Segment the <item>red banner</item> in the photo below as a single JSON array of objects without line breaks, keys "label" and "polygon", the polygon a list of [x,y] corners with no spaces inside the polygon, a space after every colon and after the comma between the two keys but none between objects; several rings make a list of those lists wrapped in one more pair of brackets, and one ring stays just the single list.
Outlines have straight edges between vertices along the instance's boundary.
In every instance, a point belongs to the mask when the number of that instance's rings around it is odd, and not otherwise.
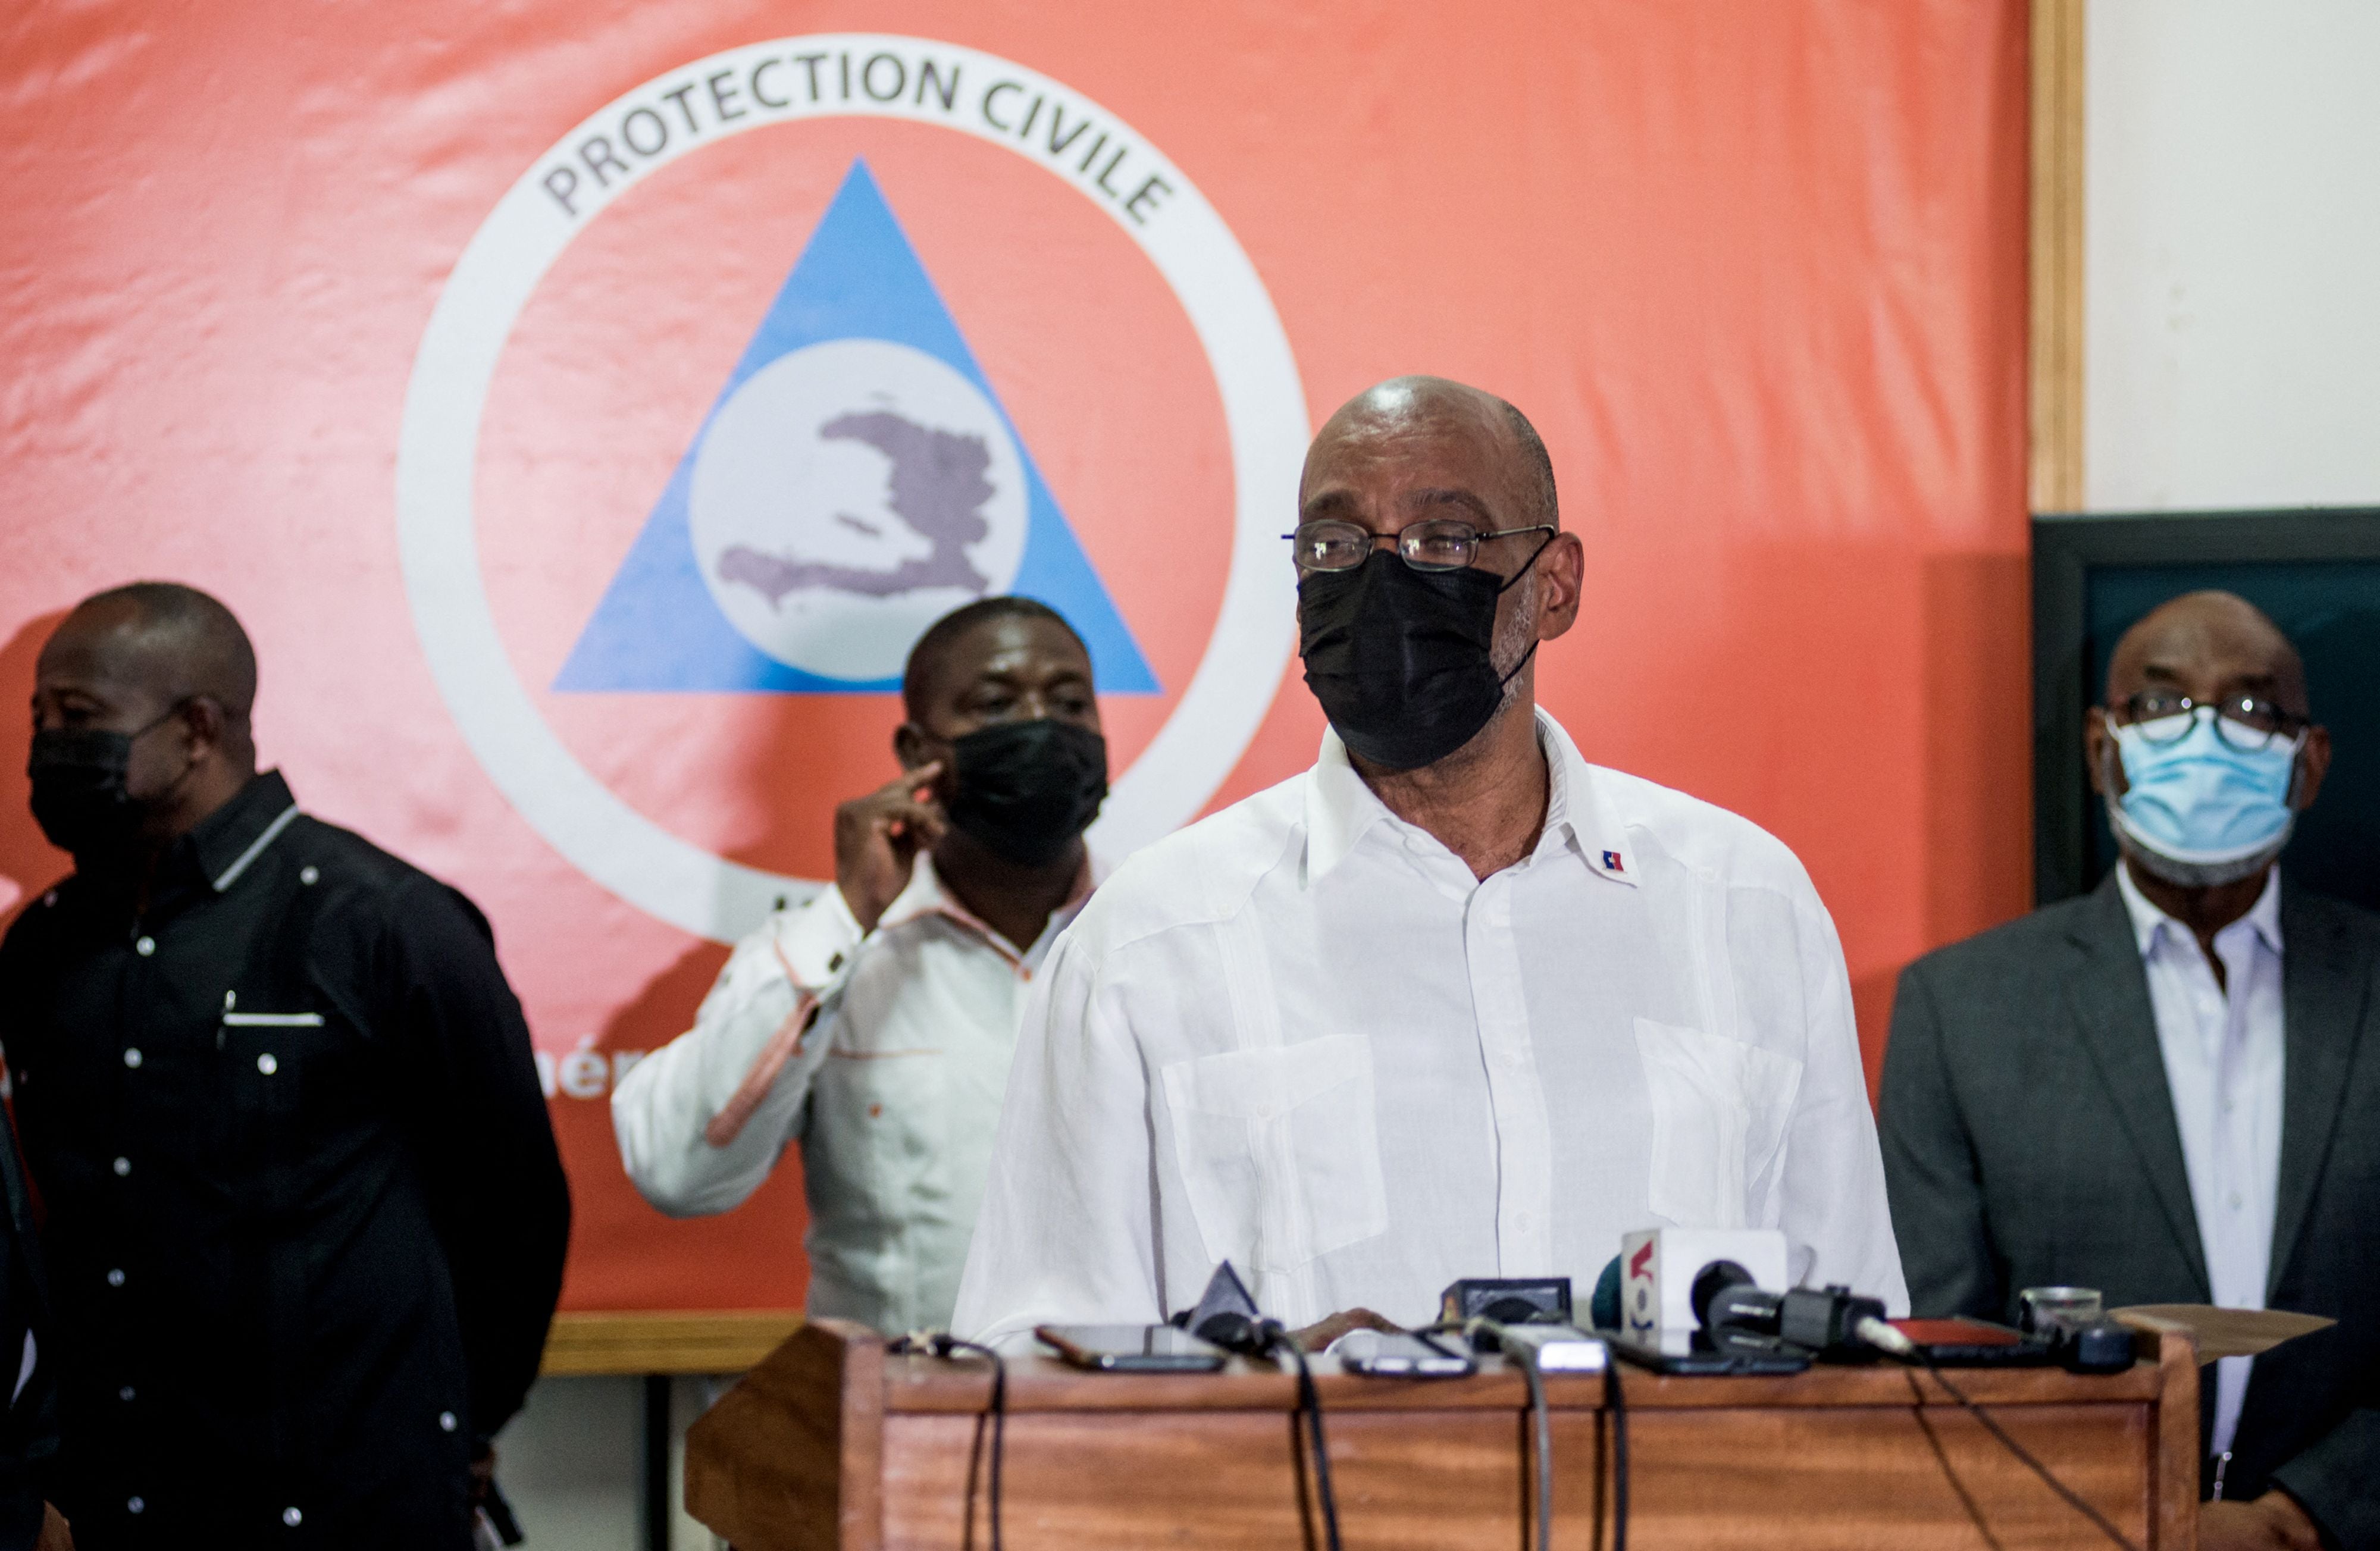
[{"label": "red banner", "polygon": [[[1540,694],[1589,756],[1743,811],[1797,849],[1842,929],[1873,1063],[1896,970],[1918,951],[2023,909],[2029,875],[2023,468],[2024,7],[2013,3],[1501,4],[1449,11],[1323,3],[1266,12],[929,3],[329,6],[265,0],[239,7],[42,7],[9,23],[5,153],[7,392],[0,397],[0,681],[27,695],[38,644],[80,595],[139,576],[203,586],[240,613],[262,660],[258,742],[307,805],[462,886],[488,911],[536,1033],[579,1205],[568,1307],[794,1305],[805,1281],[797,1159],[732,1215],[672,1224],[641,1205],[619,1170],[605,1101],[618,1073],[686,1026],[736,932],[831,874],[830,806],[887,778],[900,655],[933,613],[990,589],[1055,601],[1091,637],[1120,780],[1099,840],[1123,848],[1305,768],[1322,723],[1295,671],[1287,531],[1305,439],[1335,405],[1378,377],[1426,370],[1502,393],[1539,426],[1590,562],[1584,624],[1540,659]],[[20,898],[66,870],[24,815],[23,726],[0,749],[0,870]],[[979,499],[904,484],[906,448],[940,430],[983,447]]]}]

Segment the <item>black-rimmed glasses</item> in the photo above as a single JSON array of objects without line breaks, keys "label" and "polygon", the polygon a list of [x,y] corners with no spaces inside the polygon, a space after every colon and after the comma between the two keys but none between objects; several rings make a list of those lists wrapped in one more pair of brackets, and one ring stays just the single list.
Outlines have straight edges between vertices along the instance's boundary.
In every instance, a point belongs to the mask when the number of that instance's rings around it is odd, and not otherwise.
[{"label": "black-rimmed glasses", "polygon": [[1299,572],[1333,572],[1352,570],[1363,564],[1381,540],[1392,541],[1404,564],[1423,572],[1448,572],[1468,567],[1475,561],[1480,543],[1507,537],[1559,531],[1551,525],[1533,525],[1484,532],[1458,519],[1439,518],[1411,524],[1394,535],[1378,534],[1354,522],[1328,519],[1305,523],[1283,538],[1293,542],[1294,562]]},{"label": "black-rimmed glasses", "polygon": [[2212,714],[2216,736],[2230,747],[2242,752],[2257,752],[2293,737],[2309,721],[2262,697],[2240,694],[2205,702],[2176,692],[2154,690],[2138,693],[2107,709],[2118,724],[2136,727],[2145,741],[2159,745],[2174,744],[2192,733],[2202,710]]}]

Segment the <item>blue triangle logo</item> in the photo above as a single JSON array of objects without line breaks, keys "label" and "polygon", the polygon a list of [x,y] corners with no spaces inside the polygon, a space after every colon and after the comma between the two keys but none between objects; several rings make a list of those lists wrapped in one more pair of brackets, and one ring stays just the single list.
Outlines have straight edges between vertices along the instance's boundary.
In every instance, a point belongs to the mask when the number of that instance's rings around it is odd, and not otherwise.
[{"label": "blue triangle logo", "polygon": [[[555,691],[880,693],[898,691],[900,659],[923,625],[949,608],[996,589],[1035,598],[1062,612],[1087,642],[1101,693],[1159,694],[1158,681],[863,161],[855,163],[678,465],[553,684]],[[854,389],[820,413],[786,419],[785,406],[819,407],[818,393],[838,393],[851,357],[832,356],[833,370],[795,382],[783,369],[741,406],[738,390],[796,351],[855,345],[869,360],[930,358],[923,370],[961,422],[919,413],[909,400]],[[791,455],[840,460],[842,496],[866,483],[863,515],[767,475]],[[783,515],[806,502],[813,508],[807,527]],[[819,546],[860,546],[858,554],[799,552]],[[723,424],[720,454],[705,462],[706,448]],[[742,542],[722,543],[721,522],[742,532]],[[1015,570],[1000,588],[1003,547]]]}]

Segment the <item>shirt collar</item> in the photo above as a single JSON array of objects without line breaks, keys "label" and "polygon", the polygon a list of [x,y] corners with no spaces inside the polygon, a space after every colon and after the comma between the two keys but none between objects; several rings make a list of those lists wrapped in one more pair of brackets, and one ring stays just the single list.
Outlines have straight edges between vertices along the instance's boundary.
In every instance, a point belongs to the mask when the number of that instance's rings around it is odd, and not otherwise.
[{"label": "shirt collar", "polygon": [[217,892],[225,891],[240,879],[297,817],[298,806],[283,776],[275,769],[254,775],[229,801],[195,825],[173,848],[177,871],[184,861]]},{"label": "shirt collar", "polygon": [[[1541,707],[1534,711],[1539,744],[1548,759],[1549,785],[1545,830],[1538,846],[1567,845],[1597,874],[1633,887],[1637,880],[1633,856],[1592,767],[1585,762],[1565,730]],[[1305,792],[1306,878],[1309,886],[1332,873],[1375,824],[1399,822],[1354,769],[1337,732],[1326,728],[1316,766],[1310,771]]]},{"label": "shirt collar", "polygon": [[[1017,951],[1029,951],[1031,944],[1011,945],[941,885],[929,854],[922,851],[916,856],[909,883],[886,909],[877,927],[879,931],[897,927],[929,915],[942,915],[993,941]],[[1084,861],[1066,899],[1052,915],[1053,920],[1068,919],[1086,901],[1110,870],[1102,858],[1087,847]]]},{"label": "shirt collar", "polygon": [[[2171,932],[2177,941],[2194,940],[2194,936],[2185,925],[2165,912],[2141,891],[2131,875],[2129,862],[2119,861],[2116,868],[2118,887],[2132,927],[2137,950],[2144,960],[2152,954],[2160,932]],[[2275,866],[2268,874],[2265,886],[2244,918],[2261,940],[2277,956],[2283,951],[2279,915],[2279,869]]]},{"label": "shirt collar", "polygon": [[1637,862],[1623,825],[1610,804],[1603,773],[1585,760],[1564,728],[1540,709],[1537,713],[1539,735],[1554,777],[1547,826],[1550,835],[1558,823],[1590,869],[1609,879],[1635,887],[1640,879]]},{"label": "shirt collar", "polygon": [[1351,853],[1366,832],[1377,823],[1393,818],[1353,769],[1344,744],[1335,731],[1326,727],[1316,766],[1310,771],[1305,793],[1306,876],[1310,884],[1327,877]]}]

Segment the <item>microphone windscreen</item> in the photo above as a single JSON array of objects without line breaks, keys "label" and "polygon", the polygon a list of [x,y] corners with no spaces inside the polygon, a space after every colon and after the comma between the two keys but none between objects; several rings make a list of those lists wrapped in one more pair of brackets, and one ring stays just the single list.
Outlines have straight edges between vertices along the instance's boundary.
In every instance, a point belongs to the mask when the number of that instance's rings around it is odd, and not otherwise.
[{"label": "microphone windscreen", "polygon": [[1731,1260],[1712,1260],[1697,1273],[1691,1286],[1690,1304],[1697,1325],[1708,1329],[1713,1324],[1710,1310],[1715,1301],[1732,1289],[1756,1287],[1756,1280],[1748,1270]]},{"label": "microphone windscreen", "polygon": [[1593,1327],[1602,1329],[1619,1329],[1621,1324],[1621,1260],[1616,1254],[1598,1276],[1590,1302],[1589,1315]]}]

